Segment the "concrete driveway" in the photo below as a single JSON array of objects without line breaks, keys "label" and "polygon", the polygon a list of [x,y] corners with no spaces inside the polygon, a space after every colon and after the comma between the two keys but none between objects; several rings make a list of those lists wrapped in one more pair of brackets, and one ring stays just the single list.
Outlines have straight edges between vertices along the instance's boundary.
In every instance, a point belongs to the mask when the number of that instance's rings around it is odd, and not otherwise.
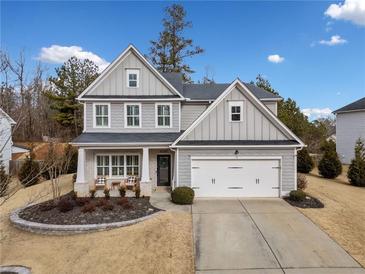
[{"label": "concrete driveway", "polygon": [[250,274],[263,273],[272,274],[287,273],[291,274],[310,273],[360,274],[365,272],[356,261],[333,240],[297,210],[281,199],[241,199],[208,200],[202,199],[195,201],[192,208],[195,251],[195,264],[197,273],[212,274],[225,273],[234,274],[243,273]]}]

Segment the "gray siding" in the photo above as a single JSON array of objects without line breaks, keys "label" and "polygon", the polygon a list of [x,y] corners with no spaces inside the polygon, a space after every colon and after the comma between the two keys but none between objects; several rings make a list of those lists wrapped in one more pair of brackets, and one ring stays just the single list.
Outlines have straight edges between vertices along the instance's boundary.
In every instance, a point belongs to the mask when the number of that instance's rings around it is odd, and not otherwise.
[{"label": "gray siding", "polygon": [[[282,194],[286,194],[290,191],[296,188],[295,178],[296,168],[296,160],[295,149],[291,148],[292,149],[238,149],[239,153],[239,156],[281,156],[282,158],[281,170],[282,174],[281,181],[281,188]],[[178,182],[179,186],[191,186],[191,156],[233,156],[236,149],[194,149],[196,150],[188,149],[179,149],[178,156]]]},{"label": "gray siding", "polygon": [[270,111],[274,113],[277,117],[277,102],[275,101],[262,101],[266,107],[268,107]]},{"label": "gray siding", "polygon": [[[207,115],[184,140],[287,140],[288,138],[274,125],[268,119],[257,107],[254,103],[250,101],[247,97],[236,88],[221,102]],[[239,122],[229,122],[229,109],[228,105],[229,101],[243,101],[243,121]]]},{"label": "gray siding", "polygon": [[354,147],[357,139],[361,138],[365,141],[365,111],[358,111],[360,112],[338,113],[336,117],[336,148],[339,155],[341,161],[346,164],[349,164],[354,157]]},{"label": "gray siding", "polygon": [[[130,53],[125,59],[121,61],[113,71],[98,84],[94,89],[87,93],[87,95],[174,95],[164,83],[156,77],[148,67],[146,67],[134,53]],[[128,88],[126,81],[126,69],[139,69],[139,88]]]},{"label": "gray siding", "polygon": [[90,102],[85,103],[86,109],[86,116],[85,131],[88,132],[179,132],[179,102],[172,102],[172,128],[155,128],[155,102],[141,102],[142,110],[142,128],[124,128],[124,103],[120,102],[111,102],[111,128],[93,128],[93,104],[94,103]]},{"label": "gray siding", "polygon": [[3,161],[4,166],[7,174],[9,171],[9,161],[11,160],[12,154],[12,145],[13,143],[11,137],[11,125],[8,119],[4,116],[3,117],[0,111],[0,148],[2,151],[0,154],[0,160]]},{"label": "gray siding", "polygon": [[185,130],[207,109],[208,105],[206,104],[182,104],[181,109],[181,129],[183,130]]}]

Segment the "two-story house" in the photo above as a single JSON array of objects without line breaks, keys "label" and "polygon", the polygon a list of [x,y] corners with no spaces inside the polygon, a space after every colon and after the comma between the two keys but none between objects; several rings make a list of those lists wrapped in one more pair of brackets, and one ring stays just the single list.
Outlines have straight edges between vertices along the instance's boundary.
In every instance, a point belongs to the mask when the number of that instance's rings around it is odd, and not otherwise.
[{"label": "two-story house", "polygon": [[277,104],[282,98],[238,79],[229,84],[184,84],[179,73],[159,73],[134,46],[130,45],[77,99],[84,104],[84,132],[71,143],[79,148],[77,179],[74,190],[81,196],[87,196],[97,176],[107,176],[108,182],[134,175],[140,177],[142,194],[147,196],[159,186],[191,186],[195,191],[197,197],[277,197],[285,195],[296,188],[296,151],[304,146],[303,142],[288,129],[277,117]]}]

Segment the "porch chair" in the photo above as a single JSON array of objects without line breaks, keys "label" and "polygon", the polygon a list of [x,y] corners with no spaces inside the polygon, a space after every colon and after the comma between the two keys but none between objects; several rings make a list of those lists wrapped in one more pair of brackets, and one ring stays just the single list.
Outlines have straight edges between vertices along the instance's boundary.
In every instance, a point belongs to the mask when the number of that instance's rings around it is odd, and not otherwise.
[{"label": "porch chair", "polygon": [[125,184],[126,184],[127,187],[134,187],[136,185],[137,181],[137,177],[135,176],[128,176]]},{"label": "porch chair", "polygon": [[105,177],[101,176],[102,177],[97,177],[99,178],[95,179],[95,190],[102,189],[104,189],[106,185],[107,181]]}]

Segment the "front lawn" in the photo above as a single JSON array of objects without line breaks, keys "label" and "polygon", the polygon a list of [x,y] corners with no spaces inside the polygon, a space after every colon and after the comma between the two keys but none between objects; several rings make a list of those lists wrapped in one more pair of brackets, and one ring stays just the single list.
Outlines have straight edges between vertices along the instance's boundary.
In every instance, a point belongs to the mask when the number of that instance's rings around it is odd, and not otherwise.
[{"label": "front lawn", "polygon": [[333,180],[329,179],[325,179],[319,176],[317,169],[313,170],[311,174],[307,175],[308,183],[308,187],[305,191],[310,195],[316,197],[324,203],[325,207],[322,209],[298,209],[302,212],[314,222],[317,224],[334,239],[361,264],[365,267],[365,192],[365,188],[356,187],[349,184],[346,175],[348,167],[344,167],[343,172],[340,176]]}]

